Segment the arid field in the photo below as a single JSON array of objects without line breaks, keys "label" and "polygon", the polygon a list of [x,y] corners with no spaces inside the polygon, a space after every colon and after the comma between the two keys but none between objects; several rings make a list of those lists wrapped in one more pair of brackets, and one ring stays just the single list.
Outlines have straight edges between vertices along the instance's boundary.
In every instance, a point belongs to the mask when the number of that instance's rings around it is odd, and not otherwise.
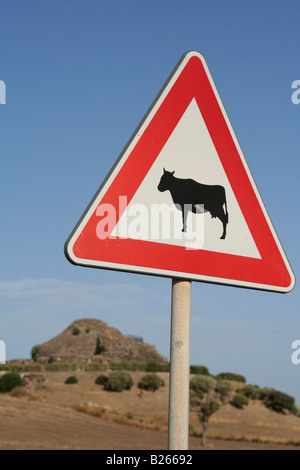
[{"label": "arid field", "polygon": [[[95,385],[95,379],[102,373],[81,371],[69,372],[49,372],[44,371],[36,373],[22,373],[26,386],[16,388],[9,393],[0,393],[0,449],[86,449],[123,450],[127,449],[138,450],[167,450],[168,410],[168,385],[169,375],[166,371],[158,373],[166,385],[154,392],[140,390],[137,385],[144,372],[130,372],[135,381],[133,387],[120,393],[104,391],[102,385]],[[269,410],[260,401],[250,401],[249,405],[240,410],[229,404],[225,405],[212,416],[209,422],[207,444],[205,449],[283,449],[300,450],[300,418],[292,415],[282,415]],[[201,424],[198,419],[197,414],[194,410],[190,415],[190,428],[189,449],[201,449]],[[64,383],[66,378],[71,375],[77,375],[78,383],[68,385]]]}]

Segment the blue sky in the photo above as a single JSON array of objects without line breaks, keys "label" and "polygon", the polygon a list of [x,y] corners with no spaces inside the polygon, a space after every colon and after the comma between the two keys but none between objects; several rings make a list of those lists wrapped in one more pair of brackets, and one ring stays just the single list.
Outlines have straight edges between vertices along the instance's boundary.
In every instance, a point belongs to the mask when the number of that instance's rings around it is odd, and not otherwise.
[{"label": "blue sky", "polygon": [[[98,318],[128,334],[137,334],[169,357],[171,279],[78,267],[66,261],[63,249],[65,241],[184,51],[193,49],[202,53],[206,60],[228,115],[270,216],[297,278],[300,263],[299,250],[299,138],[300,106],[292,103],[292,81],[300,79],[298,51],[300,36],[297,1],[291,1],[159,1],[45,0],[1,1],[0,49],[1,53],[0,79],[6,83],[6,105],[0,105],[0,206],[1,210],[0,289],[0,339],[6,342],[7,358],[29,357],[32,346],[51,338],[78,318]],[[298,285],[287,295],[192,282],[191,364],[205,364],[213,374],[226,370],[244,374],[249,383],[273,387],[291,394],[300,404],[299,367],[291,363],[292,341],[300,339],[299,296]]]}]

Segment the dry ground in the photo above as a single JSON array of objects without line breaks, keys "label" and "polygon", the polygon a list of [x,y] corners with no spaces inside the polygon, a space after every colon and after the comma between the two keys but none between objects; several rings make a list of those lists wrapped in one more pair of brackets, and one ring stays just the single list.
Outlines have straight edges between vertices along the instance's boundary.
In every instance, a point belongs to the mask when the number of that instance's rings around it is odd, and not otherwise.
[{"label": "dry ground", "polygon": [[[69,372],[45,372],[35,375],[26,388],[16,389],[10,394],[0,394],[0,449],[93,449],[116,450],[126,449],[141,450],[167,450],[168,380],[168,373],[158,373],[165,380],[165,386],[154,393],[140,390],[136,385],[144,372],[132,372],[135,382],[131,390],[120,393],[106,392],[93,382],[100,372],[76,372],[79,382],[73,385],[64,385],[66,377],[74,374]],[[261,403],[252,402],[243,410],[238,410],[230,405],[223,406],[211,419],[209,425],[207,449],[287,449],[300,450],[300,446],[291,445],[290,442],[300,441],[300,417],[279,415],[265,408]],[[189,414],[191,426],[195,434],[200,434],[201,426],[195,412]],[[199,437],[189,436],[189,449],[201,449]],[[40,375],[44,377],[44,381],[35,380]]]}]

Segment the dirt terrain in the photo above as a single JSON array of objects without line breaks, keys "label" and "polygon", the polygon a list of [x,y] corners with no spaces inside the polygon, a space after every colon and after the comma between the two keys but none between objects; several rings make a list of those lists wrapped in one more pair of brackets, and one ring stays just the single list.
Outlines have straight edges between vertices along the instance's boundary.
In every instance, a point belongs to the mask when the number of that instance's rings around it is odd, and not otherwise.
[{"label": "dirt terrain", "polygon": [[[168,373],[159,373],[166,385],[155,392],[141,391],[136,385],[145,372],[131,372],[135,383],[131,390],[119,393],[103,391],[103,387],[95,384],[95,378],[101,373],[77,371],[75,373],[65,372],[45,372],[25,374],[26,386],[15,389],[9,394],[0,394],[0,449],[86,449],[121,450],[125,449],[140,450],[167,450],[168,392]],[[207,449],[276,449],[283,449],[300,450],[300,418],[290,415],[281,415],[268,410],[259,402],[253,401],[241,411],[227,404],[214,414],[209,423]],[[191,434],[189,440],[190,449],[201,449],[200,433],[202,429],[195,412],[190,412]],[[70,375],[76,375],[80,381],[76,384],[67,385],[63,382]]]}]

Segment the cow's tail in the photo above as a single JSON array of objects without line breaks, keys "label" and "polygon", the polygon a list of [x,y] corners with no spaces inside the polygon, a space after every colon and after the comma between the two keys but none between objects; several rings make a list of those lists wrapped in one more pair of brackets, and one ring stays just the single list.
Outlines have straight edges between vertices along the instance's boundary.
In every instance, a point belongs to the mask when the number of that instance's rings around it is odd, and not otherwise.
[{"label": "cow's tail", "polygon": [[224,199],[225,211],[226,223],[228,223],[228,218],[229,220],[227,208],[226,194],[224,189]]}]

